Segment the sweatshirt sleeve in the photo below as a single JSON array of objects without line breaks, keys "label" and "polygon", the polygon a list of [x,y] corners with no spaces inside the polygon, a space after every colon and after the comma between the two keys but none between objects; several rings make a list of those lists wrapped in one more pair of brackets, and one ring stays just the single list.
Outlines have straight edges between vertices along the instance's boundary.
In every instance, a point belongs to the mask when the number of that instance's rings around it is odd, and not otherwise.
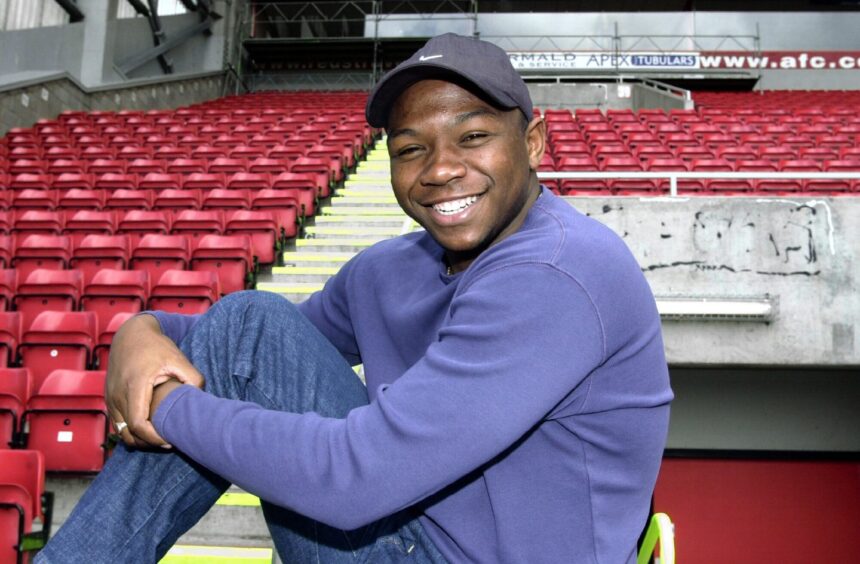
[{"label": "sweatshirt sleeve", "polygon": [[156,318],[161,328],[162,333],[178,345],[199,319],[200,314],[191,315],[172,313],[155,310],[149,310],[141,313],[151,315]]},{"label": "sweatshirt sleeve", "polygon": [[381,387],[376,401],[354,410],[344,419],[324,418],[314,413],[296,414],[266,410],[256,404],[218,398],[187,385],[176,390],[160,405],[153,423],[170,444],[225,478],[271,502],[341,529],[357,528],[409,506],[438,491],[496,457],[573,397],[580,383],[604,360],[604,339],[600,317],[587,292],[571,277],[547,265],[509,266],[482,276],[452,301],[450,317],[422,358],[391,385]]}]

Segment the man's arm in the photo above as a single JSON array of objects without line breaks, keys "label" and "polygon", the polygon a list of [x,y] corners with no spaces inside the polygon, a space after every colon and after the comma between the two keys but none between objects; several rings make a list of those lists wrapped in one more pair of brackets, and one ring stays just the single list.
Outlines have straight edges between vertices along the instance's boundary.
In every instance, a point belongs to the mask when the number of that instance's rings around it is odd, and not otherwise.
[{"label": "man's arm", "polygon": [[[353,410],[345,419],[325,418],[313,413],[297,414],[267,410],[253,403],[221,399],[186,386],[175,390],[159,407],[153,419],[157,429],[177,448],[216,473],[267,500],[333,526],[351,530],[409,506],[434,493],[498,456],[558,407],[603,360],[605,346],[600,319],[587,293],[562,273],[530,266],[507,269],[475,283],[476,288],[451,302],[451,317],[423,358],[393,384],[380,390],[374,403]],[[522,297],[534,294],[540,287],[540,299],[527,300]]]}]

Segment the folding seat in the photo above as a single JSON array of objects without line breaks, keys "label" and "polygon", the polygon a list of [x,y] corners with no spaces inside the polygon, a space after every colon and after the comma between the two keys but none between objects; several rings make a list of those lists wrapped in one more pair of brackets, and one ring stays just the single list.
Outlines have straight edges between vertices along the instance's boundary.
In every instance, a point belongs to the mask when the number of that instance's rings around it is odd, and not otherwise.
[{"label": "folding seat", "polygon": [[703,146],[679,146],[674,149],[676,157],[681,159],[690,161],[698,159],[711,159],[715,158],[715,152]]},{"label": "folding seat", "polygon": [[238,145],[229,150],[229,158],[237,159],[241,159],[247,162],[258,158],[267,156],[267,150],[263,147],[258,146]]},{"label": "folding seat", "polygon": [[[688,162],[678,158],[655,158],[649,159],[644,162],[644,167],[647,171],[656,172],[684,172],[689,170]],[[701,190],[704,184],[700,180],[686,179],[679,179],[677,185],[679,189]],[[670,179],[656,179],[657,189],[661,191],[666,192],[670,190]]]},{"label": "folding seat", "polygon": [[201,209],[249,209],[251,205],[250,192],[248,189],[213,189],[203,194]]},{"label": "folding seat", "polygon": [[101,210],[105,202],[105,193],[103,190],[81,189],[74,188],[64,191],[60,191],[57,204],[58,208],[67,214],[79,210]]},{"label": "folding seat", "polygon": [[622,136],[628,147],[634,150],[637,148],[647,146],[652,146],[663,147],[662,141],[655,135],[649,131],[645,132],[623,132]]},{"label": "folding seat", "polygon": [[566,142],[556,145],[553,149],[553,154],[556,159],[567,157],[570,158],[592,158],[592,149],[590,145],[584,142],[576,142],[570,143]]},{"label": "folding seat", "polygon": [[798,158],[802,160],[805,159],[810,159],[822,161],[838,159],[839,155],[835,148],[827,147],[803,147],[798,150]]},{"label": "folding seat", "polygon": [[[330,171],[338,173],[332,177],[339,181],[343,179],[344,171],[350,168],[350,160],[354,161],[354,156],[352,146],[346,147],[342,144],[334,145],[326,145],[319,143],[307,149],[306,153],[306,157],[315,159],[330,160]],[[291,169],[295,170],[295,163]]]},{"label": "folding seat", "polygon": [[[804,189],[813,192],[826,192],[839,193],[851,191],[852,186],[857,184],[857,180],[845,179],[807,179],[804,184]],[[837,172],[856,173],[860,172],[860,161],[846,160],[837,160],[826,160],[822,162],[822,167],[825,172]]]},{"label": "folding seat", "polygon": [[[28,562],[28,551],[43,547],[47,540],[47,535],[50,530],[50,517],[53,498],[51,492],[45,492],[45,470],[43,453],[33,450],[5,450],[0,453],[0,563]],[[33,533],[33,521],[37,518],[43,522],[42,532]]]},{"label": "folding seat", "polygon": [[163,272],[172,269],[182,270],[188,268],[190,257],[190,247],[189,240],[183,235],[148,234],[143,237],[137,245],[133,247],[130,264],[130,268],[134,270],[144,270],[148,272],[151,280],[158,280]]},{"label": "folding seat", "polygon": [[202,204],[202,195],[199,189],[184,190],[178,189],[165,189],[156,194],[153,203],[152,209],[156,210],[163,209],[183,210],[188,209],[199,209]]},{"label": "folding seat", "polygon": [[[250,237],[253,254],[260,264],[271,264],[275,262],[276,254],[280,252],[282,243],[280,229],[274,212],[259,210],[237,210],[228,213],[224,231],[224,235],[246,235]],[[222,278],[222,290],[227,292]]]},{"label": "folding seat", "polygon": [[219,157],[209,162],[208,173],[219,173],[232,174],[246,172],[248,168],[248,159]]},{"label": "folding seat", "polygon": [[107,371],[108,367],[109,353],[113,337],[125,321],[137,314],[127,313],[117,313],[107,324],[105,328],[100,330],[96,345],[93,352],[94,360],[94,368]]},{"label": "folding seat", "polygon": [[740,145],[742,146],[724,146],[716,148],[716,157],[731,161],[742,160],[753,160],[758,158],[758,154],[756,150],[751,147]]},{"label": "folding seat", "polygon": [[129,210],[120,219],[117,229],[118,234],[128,234],[130,238],[132,248],[136,247],[142,238],[148,234],[166,234],[170,232],[172,223],[172,215],[169,210],[160,210],[156,211],[146,210]]},{"label": "folding seat", "polygon": [[[145,136],[143,144],[146,146],[152,147],[157,150],[158,148],[167,147],[174,147],[173,143],[175,141],[173,137],[164,135],[164,128],[158,127],[153,127],[149,129],[142,128],[137,132],[139,136]],[[147,131],[153,134],[146,135]]]},{"label": "folding seat", "polygon": [[199,189],[204,192],[218,188],[226,188],[227,179],[225,173],[192,173],[184,178],[182,189]]},{"label": "folding seat", "polygon": [[330,196],[330,187],[339,182],[343,179],[343,172],[336,163],[326,159],[313,158],[309,157],[301,157],[291,164],[290,172],[295,173],[311,173],[316,174],[318,190],[318,196],[324,198]]},{"label": "folding seat", "polygon": [[58,369],[51,372],[29,400],[24,417],[24,423],[28,429],[26,433],[26,445],[28,449],[37,450],[43,453],[47,472],[99,472],[107,457],[107,441],[111,425],[104,398],[105,371],[97,371]]},{"label": "folding seat", "polygon": [[607,121],[602,112],[598,109],[592,109],[583,108],[574,110],[574,118],[580,122],[603,122]]},{"label": "folding seat", "polygon": [[0,268],[11,268],[12,262],[12,258],[14,254],[14,246],[15,238],[7,235],[0,235]]},{"label": "folding seat", "polygon": [[28,369],[24,368],[10,368],[2,367],[0,371],[0,451],[17,446],[19,439],[20,422],[31,394],[32,378]]},{"label": "folding seat", "polygon": [[108,194],[105,202],[104,209],[127,210],[147,210],[151,209],[154,199],[154,194],[152,190],[136,189],[137,190],[118,189]]},{"label": "folding seat", "polygon": [[[705,179],[703,187],[707,190],[720,193],[739,193],[749,191],[752,187],[752,183],[747,179]],[[734,168],[731,162],[725,159],[696,159],[691,162],[691,170],[699,172],[733,172]]]},{"label": "folding seat", "polygon": [[669,134],[661,135],[661,137],[665,146],[674,151],[679,148],[686,147],[701,148],[702,146],[698,139],[696,139],[693,135],[686,133],[667,133]]},{"label": "folding seat", "polygon": [[710,133],[702,136],[702,141],[705,146],[711,149],[718,149],[722,147],[732,147],[737,146],[737,138],[732,135],[721,133]]},{"label": "folding seat", "polygon": [[[339,148],[345,159],[345,168],[352,169],[356,164],[356,160],[365,153],[365,147],[363,137],[361,131],[349,132],[338,129],[333,133],[330,134],[319,143],[324,146]],[[307,155],[312,157],[313,146]]]},{"label": "folding seat", "polygon": [[272,188],[276,190],[287,189],[297,189],[297,194],[298,211],[303,217],[308,217],[316,214],[316,202],[321,190],[318,177],[312,173],[302,173],[291,172],[287,173],[282,173],[275,177],[272,183]]},{"label": "folding seat", "polygon": [[21,313],[16,311],[2,311],[0,314],[0,366],[5,367],[15,364],[17,361],[17,348],[19,344],[23,328]]},{"label": "folding seat", "polygon": [[609,158],[624,158],[633,156],[631,151],[624,143],[606,143],[602,144],[599,144],[595,146],[593,154],[598,161]]},{"label": "folding seat", "polygon": [[138,175],[129,174],[105,173],[96,177],[96,181],[95,185],[96,189],[100,189],[112,192],[119,189],[136,190],[138,186]]},{"label": "folding seat", "polygon": [[38,189],[24,189],[22,190],[13,192],[11,198],[10,208],[17,210],[52,210],[56,209],[58,201],[58,193],[56,190]]},{"label": "folding seat", "polygon": [[157,192],[168,189],[179,190],[182,186],[182,175],[178,174],[172,174],[151,172],[139,179],[138,184],[138,188],[144,190],[150,190]]},{"label": "folding seat", "polygon": [[790,147],[797,150],[801,148],[805,148],[814,147],[814,142],[810,137],[803,135],[789,134],[787,135],[781,135],[777,136],[777,141],[778,145]]},{"label": "folding seat", "polygon": [[193,173],[205,173],[208,164],[206,160],[197,158],[177,158],[167,163],[166,170],[167,174],[181,174],[183,175]]},{"label": "folding seat", "polygon": [[125,174],[127,171],[127,165],[126,161],[117,159],[104,159],[100,158],[92,161],[87,168],[88,172],[92,174],[101,175],[109,173],[120,174]]},{"label": "folding seat", "polygon": [[43,311],[35,319],[29,329],[24,330],[18,350],[22,365],[29,368],[33,376],[33,390],[39,390],[42,383],[53,370],[60,369],[84,370],[89,365],[93,347],[95,343],[96,317],[92,312]]},{"label": "folding seat", "polygon": [[212,142],[212,146],[221,147],[233,147],[245,144],[246,140],[245,136],[227,134],[223,134],[216,137]]},{"label": "folding seat", "polygon": [[11,180],[9,183],[9,188],[16,191],[25,190],[50,190],[53,183],[53,176],[46,174],[35,174],[25,173],[23,174],[11,175]]},{"label": "folding seat", "polygon": [[133,140],[135,144],[123,146],[118,152],[118,158],[124,159],[128,161],[132,161],[136,159],[152,159],[154,154],[154,149],[151,147],[146,147],[138,145],[138,141],[136,137]]},{"label": "folding seat", "polygon": [[158,282],[153,285],[147,309],[189,314],[202,313],[218,300],[220,293],[217,274],[210,271],[198,271],[168,270],[162,274]]},{"label": "folding seat", "polygon": [[860,160],[860,143],[857,147],[846,147],[840,148],[838,156],[833,157],[829,157],[825,160]]},{"label": "folding seat", "polygon": [[151,173],[164,173],[166,164],[165,161],[158,159],[153,159],[139,158],[132,161],[128,165],[126,172],[130,174],[137,174],[141,176]]},{"label": "folding seat", "polygon": [[[799,179],[761,179],[755,183],[755,189],[760,192],[764,192],[780,194],[788,194],[795,193],[801,190],[803,185],[803,181]],[[793,159],[789,160],[777,161],[777,167],[780,172],[821,172],[821,165],[818,161],[808,160]]]},{"label": "folding seat", "polygon": [[38,314],[44,311],[73,311],[77,309],[83,288],[83,276],[81,270],[60,270],[36,269],[25,277],[19,277],[18,287],[13,302],[15,308],[21,315],[22,326],[24,330],[28,329]]},{"label": "folding seat", "polygon": [[192,149],[191,158],[198,160],[202,159],[203,160],[212,161],[218,158],[227,158],[229,153],[229,148],[222,146],[218,147],[209,145],[203,145]]},{"label": "folding seat", "polygon": [[63,230],[65,221],[62,212],[47,210],[23,210],[15,221],[11,233],[20,237],[32,234],[48,234],[59,235]]},{"label": "folding seat", "polygon": [[14,175],[25,174],[31,174],[42,175],[47,174],[49,163],[43,160],[20,159],[12,161],[9,166],[9,172]]},{"label": "folding seat", "polygon": [[169,144],[165,145],[156,146],[153,156],[156,159],[167,161],[173,160],[179,158],[190,158],[191,154],[191,148],[184,146],[177,146]]},{"label": "folding seat", "polygon": [[816,136],[816,145],[820,147],[827,147],[839,149],[845,147],[853,147],[855,144],[851,137],[844,135],[837,135],[820,135]]},{"label": "folding seat", "polygon": [[828,135],[833,133],[834,127],[824,123],[818,123],[814,122],[809,125],[803,126],[799,126],[797,129],[797,133],[811,137],[822,135]]},{"label": "folding seat", "polygon": [[293,188],[280,188],[276,189],[264,190],[253,193],[251,205],[253,210],[264,210],[273,213],[282,239],[291,239],[297,236],[298,217],[306,210],[314,211],[315,203],[313,193]]},{"label": "folding seat", "polygon": [[735,136],[740,142],[742,141],[741,137],[744,135],[756,135],[760,133],[757,127],[746,124],[738,124],[736,125],[729,125],[726,130],[726,133]]},{"label": "folding seat", "polygon": [[222,234],[224,230],[224,214],[223,210],[198,210],[186,209],[178,212],[174,220],[171,233],[184,235],[188,239],[191,250],[195,248],[203,236],[209,234]]},{"label": "folding seat", "polygon": [[622,138],[614,130],[606,131],[601,130],[595,131],[590,131],[586,130],[584,134],[588,142],[593,145],[622,143]]},{"label": "folding seat", "polygon": [[716,136],[723,135],[723,131],[717,126],[707,123],[687,122],[683,124],[687,126],[687,131],[696,138],[704,140],[704,136]]},{"label": "folding seat", "polygon": [[5,171],[0,170],[0,191],[6,191],[10,190],[12,180],[11,176],[4,172]]},{"label": "folding seat", "polygon": [[83,275],[83,281],[85,285],[91,282],[95,275],[102,269],[127,269],[131,256],[131,244],[129,236],[124,234],[118,235],[105,235],[91,234],[84,237],[74,251],[70,263],[70,267],[80,270]]},{"label": "folding seat", "polygon": [[254,173],[272,173],[276,174],[288,171],[291,164],[289,160],[262,157],[255,159],[249,163],[249,172]]},{"label": "folding seat", "polygon": [[100,331],[105,328],[117,313],[137,313],[143,310],[148,299],[150,284],[150,277],[147,270],[118,270],[104,268],[95,273],[91,281],[85,286],[80,300],[81,310],[93,312],[97,319],[97,329]]},{"label": "folding seat", "polygon": [[90,190],[94,188],[95,184],[95,175],[91,174],[75,173],[61,173],[55,176],[52,184],[52,188],[59,190],[81,189]]},{"label": "folding seat", "polygon": [[758,158],[768,160],[782,161],[783,160],[789,160],[797,158],[797,152],[790,147],[782,146],[770,146],[766,147],[762,146],[757,148]]},{"label": "folding seat", "polygon": [[[578,194],[588,195],[589,194],[606,194],[606,182],[601,179],[563,179],[560,183],[560,190],[562,194],[568,194],[575,191]],[[596,160],[592,157],[562,157],[556,160],[557,166],[557,170],[561,172],[592,172],[600,170]]]},{"label": "folding seat", "polygon": [[[649,179],[618,178],[620,179],[610,179],[606,182],[610,190],[623,194],[632,194],[652,191],[655,187],[654,181]],[[609,157],[600,162],[600,168],[604,171],[628,171],[639,172],[643,170],[641,162],[637,157]]]},{"label": "folding seat", "polygon": [[11,266],[19,271],[19,280],[26,280],[30,273],[37,269],[44,269],[61,270],[67,267],[71,254],[71,241],[69,237],[61,235],[48,235],[35,234],[22,237],[16,240]]},{"label": "folding seat", "polygon": [[220,290],[223,294],[240,291],[253,284],[256,267],[253,259],[251,237],[247,235],[205,235],[200,241],[197,247],[191,254],[191,271],[207,271],[215,273],[218,279]]},{"label": "folding seat", "polygon": [[776,146],[776,141],[774,137],[768,135],[758,134],[740,134],[740,144],[755,148],[764,147],[771,147]]}]

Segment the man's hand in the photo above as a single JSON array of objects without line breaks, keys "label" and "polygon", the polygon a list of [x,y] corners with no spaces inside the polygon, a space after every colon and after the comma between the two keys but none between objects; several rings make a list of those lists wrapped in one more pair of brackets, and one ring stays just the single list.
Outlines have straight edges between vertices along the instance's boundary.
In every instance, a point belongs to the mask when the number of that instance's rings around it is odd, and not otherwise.
[{"label": "man's hand", "polygon": [[[180,383],[203,387],[204,379],[173,342],[162,334],[157,320],[152,315],[139,315],[129,319],[114,336],[109,357],[105,395],[109,413],[113,421],[127,423],[128,427],[120,433],[126,445],[140,447],[165,446],[166,442],[156,431],[150,420],[150,411],[154,412],[161,400]],[[154,388],[159,387],[158,396],[154,399]],[[172,379],[177,382],[167,382]]]}]

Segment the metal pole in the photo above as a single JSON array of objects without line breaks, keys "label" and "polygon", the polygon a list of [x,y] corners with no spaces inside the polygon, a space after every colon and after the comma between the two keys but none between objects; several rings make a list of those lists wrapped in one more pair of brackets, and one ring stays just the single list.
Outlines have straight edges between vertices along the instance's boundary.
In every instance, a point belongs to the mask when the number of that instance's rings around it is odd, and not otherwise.
[{"label": "metal pole", "polygon": [[675,197],[677,197],[678,193],[677,180],[677,176],[673,174],[671,175],[670,176],[670,196]]}]

